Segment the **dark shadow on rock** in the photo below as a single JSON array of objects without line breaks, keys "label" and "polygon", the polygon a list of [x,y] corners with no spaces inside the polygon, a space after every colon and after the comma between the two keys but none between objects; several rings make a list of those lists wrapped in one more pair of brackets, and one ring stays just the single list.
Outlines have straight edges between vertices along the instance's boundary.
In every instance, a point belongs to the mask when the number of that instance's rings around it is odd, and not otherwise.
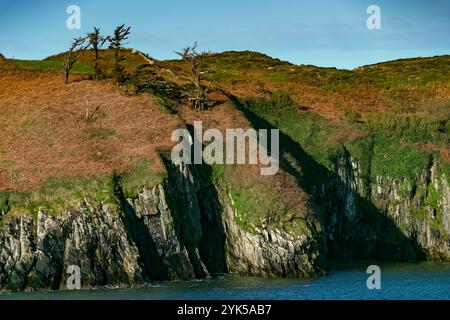
[{"label": "dark shadow on rock", "polygon": [[139,262],[143,269],[144,281],[168,280],[181,279],[187,280],[191,277],[190,270],[191,265],[196,278],[205,278],[208,274],[227,273],[225,258],[225,234],[221,218],[222,207],[217,190],[212,182],[212,167],[205,165],[187,165],[189,172],[192,176],[192,180],[182,174],[180,167],[175,165],[163,155],[160,155],[168,173],[167,180],[163,182],[163,186],[167,204],[174,224],[176,239],[181,246],[181,250],[187,249],[188,261],[184,259],[182,254],[174,255],[166,255],[160,252],[154,237],[159,235],[152,234],[148,226],[142,217],[137,216],[134,208],[125,197],[118,181],[115,182],[115,194],[123,213],[122,217],[130,242],[135,243],[139,252]]},{"label": "dark shadow on rock", "polygon": [[137,217],[135,210],[129,203],[124,195],[117,177],[114,177],[114,192],[122,211],[122,219],[127,232],[128,239],[130,243],[135,243],[139,253],[139,262],[143,270],[143,280],[147,282],[149,281],[162,280],[171,280],[169,276],[169,271],[161,256],[158,251],[156,244],[147,226],[142,218]]},{"label": "dark shadow on rock", "polygon": [[[295,177],[298,185],[311,196],[315,204],[324,211],[322,221],[327,239],[328,259],[375,260],[420,260],[425,258],[424,250],[417,241],[415,237],[407,238],[389,217],[378,209],[370,200],[352,191],[336,172],[330,170],[316,161],[306,153],[300,144],[280,130],[280,168]],[[253,112],[235,97],[229,94],[229,98],[246,117],[255,129],[279,129]],[[346,217],[345,210],[348,192],[351,192],[355,206],[356,215],[350,219]],[[291,164],[287,157],[294,158],[301,167],[301,172]],[[317,177],[325,177],[320,184],[314,184],[310,181],[317,181]]]},{"label": "dark shadow on rock", "polygon": [[[204,278],[206,275],[203,269],[203,264],[209,274],[219,274],[227,272],[225,257],[225,232],[222,220],[222,204],[217,189],[213,182],[213,171],[212,167],[206,164],[192,164],[187,166],[192,179],[183,176],[180,172],[179,167],[175,166],[169,158],[162,156],[166,169],[169,173],[168,182],[169,188],[172,193],[171,197],[173,201],[169,202],[168,205],[173,213],[173,218],[177,228],[177,232],[185,245],[195,272],[197,278]],[[187,124],[187,127],[193,139],[195,139],[194,131],[191,125]],[[173,186],[177,186],[175,190]]]}]

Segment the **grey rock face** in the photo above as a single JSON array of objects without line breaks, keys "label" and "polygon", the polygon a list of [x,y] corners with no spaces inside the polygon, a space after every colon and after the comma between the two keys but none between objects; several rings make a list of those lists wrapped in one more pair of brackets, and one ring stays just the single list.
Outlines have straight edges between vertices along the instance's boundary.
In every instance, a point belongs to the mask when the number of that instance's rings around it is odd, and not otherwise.
[{"label": "grey rock face", "polygon": [[357,161],[351,155],[347,154],[336,161],[336,178],[322,186],[321,190],[317,193],[317,197],[326,204],[328,221],[325,222],[328,241],[331,254],[338,257],[361,259],[391,259],[395,260],[410,259],[425,259],[450,261],[450,252],[449,205],[450,191],[447,177],[438,171],[438,164],[431,160],[429,165],[420,172],[414,180],[409,177],[394,178],[387,176],[378,176],[374,179],[364,181],[362,172]]},{"label": "grey rock face", "polygon": [[279,230],[262,230],[257,234],[249,234],[234,223],[234,208],[226,191],[218,188],[195,167],[181,166],[170,170],[169,177],[156,187],[143,189],[133,198],[125,198],[118,183],[116,190],[117,205],[106,205],[86,200],[73,208],[55,215],[40,211],[35,218],[5,214],[0,235],[0,288],[6,290],[31,290],[49,288],[53,289],[66,288],[67,266],[76,265],[81,269],[81,283],[83,287],[107,286],[138,286],[153,280],[167,280],[203,278],[211,274],[228,272],[236,274],[287,277],[313,276],[320,273],[320,252],[316,237],[311,235],[291,235]]},{"label": "grey rock face", "polygon": [[234,223],[234,210],[232,206],[226,206],[223,218],[227,230],[226,247],[226,258],[228,270],[232,273],[244,275],[255,275],[269,277],[311,277],[322,273],[320,267],[319,258],[320,252],[318,248],[317,239],[310,238],[306,235],[300,235],[295,238],[288,233],[277,230],[261,230],[256,234],[250,234],[244,231]]},{"label": "grey rock face", "polygon": [[12,290],[47,288],[55,289],[65,285],[66,277],[66,270],[69,265],[76,265],[81,268],[82,282],[85,286],[93,286],[109,284],[124,284],[131,285],[141,280],[141,270],[137,260],[138,256],[136,247],[128,241],[126,232],[116,215],[109,208],[100,206],[92,207],[87,203],[79,204],[78,211],[67,211],[56,217],[49,217],[42,212],[38,212],[37,221],[33,221],[30,217],[12,217],[6,222],[0,235],[0,243],[1,287]]}]

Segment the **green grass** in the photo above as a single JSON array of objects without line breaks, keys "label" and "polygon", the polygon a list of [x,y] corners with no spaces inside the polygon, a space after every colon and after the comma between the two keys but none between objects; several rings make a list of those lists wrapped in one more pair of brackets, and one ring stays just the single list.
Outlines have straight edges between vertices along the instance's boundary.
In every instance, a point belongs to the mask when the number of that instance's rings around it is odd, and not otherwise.
[{"label": "green grass", "polygon": [[141,188],[146,187],[150,188],[162,182],[167,175],[166,171],[154,173],[151,169],[151,163],[147,160],[142,160],[138,161],[134,168],[130,172],[123,174],[120,178],[120,184],[126,197],[134,197]]},{"label": "green grass", "polygon": [[361,114],[355,110],[351,108],[345,108],[343,112],[343,118],[350,124],[356,124],[360,121],[361,117]]},{"label": "green grass", "polygon": [[261,229],[263,224],[266,224],[269,229],[274,229],[283,230],[294,235],[309,233],[306,223],[301,212],[290,204],[283,200],[279,193],[273,192],[273,188],[266,180],[257,178],[252,176],[237,176],[232,172],[238,170],[237,165],[230,166],[220,165],[213,166],[213,178],[214,182],[220,185],[225,185],[233,202],[236,213],[236,223],[244,230],[250,233],[256,233],[257,229]]},{"label": "green grass", "polygon": [[371,163],[372,177],[381,176],[389,176],[395,178],[405,177],[410,179],[410,181],[414,181],[423,169],[427,168],[430,158],[430,154],[412,147],[406,146],[403,147],[399,145],[398,140],[381,137],[377,136],[374,141],[373,151]]},{"label": "green grass", "polygon": [[265,75],[260,79],[264,80],[274,83],[282,83],[290,81],[292,77],[293,76],[285,72],[276,71]]},{"label": "green grass", "polygon": [[339,127],[316,114],[310,111],[298,111],[293,98],[289,97],[287,92],[275,92],[270,101],[262,100],[261,99],[244,101],[245,108],[262,118],[274,127],[278,128],[283,133],[299,144],[304,151],[315,159],[319,164],[331,169],[333,164],[333,156],[336,152],[335,146],[328,143],[331,137],[338,132]]},{"label": "green grass", "polygon": [[450,117],[444,118],[431,116],[424,114],[398,114],[390,112],[372,112],[364,114],[364,122],[368,130],[375,131],[382,136],[406,138],[408,142],[416,142],[433,140],[435,142],[442,135],[447,135],[447,128]]},{"label": "green grass", "polygon": [[211,78],[215,82],[224,83],[239,81],[265,81],[275,83],[291,83],[300,82],[315,85],[331,91],[341,88],[354,88],[360,85],[372,85],[382,90],[385,95],[394,99],[405,88],[425,88],[434,84],[450,84],[450,55],[427,58],[404,59],[367,66],[354,70],[344,70],[333,68],[323,68],[306,65],[297,66],[256,52],[245,51],[241,52],[230,51],[211,55],[209,61],[213,71]]},{"label": "green grass", "polygon": [[407,84],[412,85],[425,86],[433,82],[439,82],[448,83],[450,80],[450,55],[436,57],[424,58],[402,59],[373,65],[364,67],[357,70],[356,73],[360,79],[366,79],[380,87],[385,88],[395,88]]},{"label": "green grass", "polygon": [[435,83],[444,83],[448,84],[450,81],[450,56],[442,56],[427,58],[421,58],[405,59],[381,63],[362,67],[355,70],[337,70],[334,72],[324,69],[325,83],[325,87],[332,89],[343,87],[353,87],[362,84],[372,84],[383,90],[395,90],[407,86],[414,86],[423,87]]},{"label": "green grass", "polygon": [[[125,68],[126,71],[129,72],[136,69],[141,66],[147,63],[145,59],[138,54],[132,52],[132,49],[122,49],[121,54],[124,59],[121,63]],[[99,65],[102,73],[106,75],[110,75],[113,73],[115,62],[114,54],[113,50],[109,49],[100,50],[99,57],[100,55]],[[93,67],[95,63],[95,55],[93,50],[89,49],[82,52],[77,62],[74,66],[79,65],[89,69],[90,73],[94,73]],[[66,58],[66,52],[62,53],[48,57],[42,61],[53,63],[58,63],[63,64]]]},{"label": "green grass", "polygon": [[67,209],[75,207],[86,198],[100,203],[113,205],[116,204],[116,196],[114,192],[115,185],[118,181],[126,197],[134,197],[142,187],[152,187],[161,182],[165,175],[164,173],[154,173],[151,169],[150,163],[146,160],[140,160],[130,172],[122,174],[118,180],[112,175],[98,177],[58,178],[52,178],[47,181],[43,187],[32,192],[21,193],[13,192],[0,192],[0,210],[5,209],[9,206],[11,214],[27,214],[36,217],[38,211],[42,210],[49,214],[57,214],[62,212]]},{"label": "green grass", "polygon": [[440,156],[436,157],[438,164],[439,173],[444,174],[450,186],[450,162],[446,161],[440,157],[438,157]]},{"label": "green grass", "polygon": [[[60,72],[64,72],[64,61],[34,60],[10,60],[21,68],[28,69],[44,71]],[[85,64],[77,63],[72,67],[72,72],[76,73],[85,74],[94,74],[94,69],[90,66]]]},{"label": "green grass", "polygon": [[[240,80],[244,80],[253,74],[258,73],[263,75],[263,76],[272,74],[276,69],[292,65],[287,62],[282,61],[257,52],[246,51],[238,52],[230,51],[217,54],[212,54],[206,58],[206,62],[210,64],[212,71],[211,77],[213,81],[224,83]],[[283,73],[278,73],[278,79],[272,79],[276,82],[283,81],[285,74]]]},{"label": "green grass", "polygon": [[70,179],[59,179],[55,178],[49,179],[43,187],[36,191],[23,193],[11,192],[5,192],[1,193],[0,198],[3,202],[3,205],[9,204],[11,214],[28,214],[35,217],[39,210],[43,210],[48,214],[56,214],[62,212],[67,209],[74,207],[86,198],[110,204],[114,203],[114,196],[112,186],[112,181],[110,177],[98,178],[81,177]]},{"label": "green grass", "polygon": [[[377,175],[398,178],[408,178],[412,181],[427,167],[430,157],[429,153],[407,144],[401,146],[400,139],[403,135],[409,137],[409,141],[423,141],[432,137],[431,133],[438,130],[434,121],[416,116],[408,116],[392,115],[392,119],[388,121],[378,113],[376,122],[371,120],[367,125],[354,124],[354,130],[360,130],[364,133],[361,137],[340,141],[330,142],[334,136],[343,130],[353,130],[348,128],[342,128],[336,123],[332,123],[309,111],[297,111],[288,98],[278,98],[276,94],[271,101],[257,100],[249,100],[244,103],[245,107],[281,131],[300,146],[306,154],[303,160],[305,164],[311,163],[306,157],[311,157],[316,167],[322,166],[329,171],[334,171],[336,157],[342,154],[342,146],[345,146],[360,165],[365,185],[374,180]],[[318,185],[328,177],[320,176],[320,172],[316,171],[312,174],[304,176],[311,178],[305,183],[309,185]],[[314,168],[303,167],[303,170],[314,170]]]}]

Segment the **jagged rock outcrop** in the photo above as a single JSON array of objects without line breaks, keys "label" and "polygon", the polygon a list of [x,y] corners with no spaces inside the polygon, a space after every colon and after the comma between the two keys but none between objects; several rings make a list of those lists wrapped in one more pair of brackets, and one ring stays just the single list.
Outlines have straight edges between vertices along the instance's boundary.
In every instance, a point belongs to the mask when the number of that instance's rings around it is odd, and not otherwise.
[{"label": "jagged rock outcrop", "polygon": [[3,225],[0,234],[0,289],[17,290],[49,288],[65,288],[67,266],[75,265],[81,268],[81,282],[84,287],[91,287],[108,285],[135,286],[154,280],[166,280],[204,278],[211,274],[228,272],[236,274],[287,277],[313,276],[321,272],[320,264],[322,260],[317,233],[301,235],[292,235],[280,230],[261,230],[254,234],[248,233],[235,224],[233,204],[226,190],[213,184],[209,176],[207,167],[182,166],[170,168],[168,178],[154,188],[143,188],[134,198],[125,198],[118,180],[115,185],[116,205],[108,205],[86,200],[76,207],[54,215],[40,211],[35,219],[25,215],[19,216],[7,213],[3,217]]},{"label": "jagged rock outcrop", "polygon": [[232,206],[225,207],[224,223],[227,229],[226,248],[226,256],[228,269],[231,273],[246,275],[256,275],[268,277],[308,277],[324,273],[320,268],[320,263],[322,252],[320,252],[317,238],[312,238],[306,234],[294,236],[278,230],[258,230],[258,234],[250,234],[244,231],[234,223],[234,211]]},{"label": "jagged rock outcrop", "polygon": [[450,216],[450,191],[448,179],[439,169],[437,162],[430,158],[430,164],[418,172],[416,178],[404,177],[377,176],[373,179],[364,179],[364,173],[356,160],[347,152],[336,160],[334,178],[321,186],[317,193],[316,197],[325,203],[327,208],[327,221],[325,222],[330,254],[338,258],[398,260],[421,259],[450,261],[450,230],[449,226]]},{"label": "jagged rock outcrop", "polygon": [[13,290],[48,288],[56,289],[65,284],[67,267],[73,264],[81,268],[83,286],[91,286],[111,284],[121,284],[132,285],[142,281],[141,271],[138,261],[138,253],[136,247],[128,240],[126,230],[115,212],[109,206],[95,205],[85,202],[80,204],[76,210],[68,210],[55,217],[49,216],[40,211],[35,222],[30,216],[10,216],[4,223],[0,236],[0,282],[1,288]]},{"label": "jagged rock outcrop", "polygon": [[424,251],[425,255],[428,259],[450,261],[450,230],[449,226],[450,214],[450,190],[448,180],[445,174],[439,172],[438,165],[435,161],[431,160],[428,167],[423,168],[415,180],[404,177],[400,178],[384,177],[376,176],[376,184],[372,190],[372,198],[375,204],[388,214],[402,232],[409,238],[415,239]]}]

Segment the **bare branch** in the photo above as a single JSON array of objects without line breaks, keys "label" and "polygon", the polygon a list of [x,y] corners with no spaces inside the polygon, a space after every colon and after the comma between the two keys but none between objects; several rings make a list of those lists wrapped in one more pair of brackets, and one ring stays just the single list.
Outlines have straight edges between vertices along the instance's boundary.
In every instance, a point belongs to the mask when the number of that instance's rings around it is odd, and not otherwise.
[{"label": "bare branch", "polygon": [[64,75],[65,83],[67,84],[69,79],[69,75],[71,70],[73,66],[79,58],[81,54],[89,45],[90,44],[86,44],[87,37],[80,37],[78,38],[74,38],[67,54],[64,69]]}]

